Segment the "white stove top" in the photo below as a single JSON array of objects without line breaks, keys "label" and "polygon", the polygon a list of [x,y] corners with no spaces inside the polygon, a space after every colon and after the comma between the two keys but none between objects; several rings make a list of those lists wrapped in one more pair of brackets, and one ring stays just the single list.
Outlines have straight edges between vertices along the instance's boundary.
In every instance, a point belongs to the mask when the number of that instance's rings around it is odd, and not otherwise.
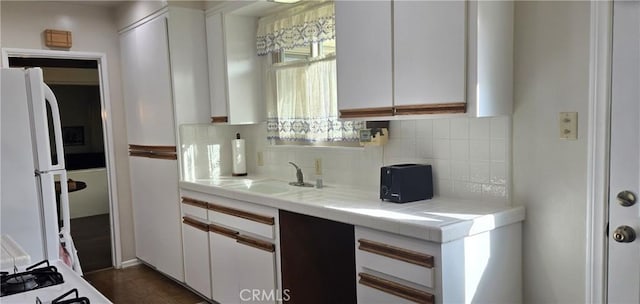
[{"label": "white stove top", "polygon": [[[78,290],[78,296],[88,298],[92,304],[112,303],[80,276],[61,261],[50,261],[50,265],[56,267],[63,277],[64,283],[30,291],[7,296],[0,298],[0,303],[6,304],[10,303],[21,304],[27,304],[36,303],[36,297],[44,304],[49,304],[54,299],[75,288]],[[17,271],[24,271],[26,267],[21,265]],[[12,272],[13,270],[2,270]]]}]

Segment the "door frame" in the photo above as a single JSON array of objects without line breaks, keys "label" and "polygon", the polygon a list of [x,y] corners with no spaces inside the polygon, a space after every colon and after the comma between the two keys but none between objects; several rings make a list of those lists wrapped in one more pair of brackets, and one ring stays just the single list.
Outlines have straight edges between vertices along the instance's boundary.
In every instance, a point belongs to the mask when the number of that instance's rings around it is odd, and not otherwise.
[{"label": "door frame", "polygon": [[119,215],[118,193],[117,186],[115,156],[115,146],[113,138],[111,104],[106,53],[90,52],[60,51],[50,50],[7,48],[2,48],[2,66],[9,67],[9,57],[46,58],[60,59],[93,60],[97,60],[99,77],[103,128],[103,137],[105,146],[106,164],[108,173],[107,178],[108,187],[109,191],[111,235],[112,265],[117,268],[122,268],[122,262]]},{"label": "door frame", "polygon": [[591,1],[590,30],[589,85],[587,146],[588,152],[587,163],[587,193],[585,237],[586,244],[585,289],[585,303],[607,303],[607,275],[608,217],[610,125],[611,91],[612,41],[613,27],[613,1]]}]

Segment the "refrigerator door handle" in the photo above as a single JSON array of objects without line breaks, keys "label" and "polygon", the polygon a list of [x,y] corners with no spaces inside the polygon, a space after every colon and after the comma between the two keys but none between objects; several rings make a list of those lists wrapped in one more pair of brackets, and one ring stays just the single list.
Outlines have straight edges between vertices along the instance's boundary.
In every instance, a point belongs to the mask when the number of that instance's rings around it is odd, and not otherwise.
[{"label": "refrigerator door handle", "polygon": [[[60,170],[65,168],[62,136],[61,130],[61,121],[57,99],[50,88],[44,84],[42,70],[39,68],[31,68],[26,70],[27,84],[29,103],[29,109],[31,113],[31,118],[33,145],[36,158],[36,169],[44,172],[55,170]],[[47,104],[49,104],[51,111],[51,119],[53,123],[53,131],[49,127],[47,113]],[[55,144],[55,153],[51,153],[51,144]],[[56,154],[57,163],[55,163],[52,154]],[[50,130],[53,135],[53,139],[50,138]]]},{"label": "refrigerator door handle", "polygon": [[57,100],[53,92],[47,85],[43,83],[43,87],[44,95],[46,102],[50,104],[54,130],[53,130],[57,161],[57,165],[50,164],[51,170],[59,170],[65,168],[64,159],[64,155],[62,133],[61,121],[58,104]]}]

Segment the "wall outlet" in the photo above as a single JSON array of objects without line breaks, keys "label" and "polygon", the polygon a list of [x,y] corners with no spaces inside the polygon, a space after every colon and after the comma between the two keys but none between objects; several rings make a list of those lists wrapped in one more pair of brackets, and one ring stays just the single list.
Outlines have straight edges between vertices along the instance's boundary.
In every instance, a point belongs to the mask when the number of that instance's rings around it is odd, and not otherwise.
[{"label": "wall outlet", "polygon": [[578,112],[561,112],[559,116],[559,130],[561,139],[575,140],[577,139],[578,123]]},{"label": "wall outlet", "polygon": [[263,166],[264,164],[263,153],[262,151],[258,151],[257,154],[257,165],[259,166]]},{"label": "wall outlet", "polygon": [[315,174],[319,176],[320,175],[322,175],[322,159],[320,158],[316,158],[315,161]]}]

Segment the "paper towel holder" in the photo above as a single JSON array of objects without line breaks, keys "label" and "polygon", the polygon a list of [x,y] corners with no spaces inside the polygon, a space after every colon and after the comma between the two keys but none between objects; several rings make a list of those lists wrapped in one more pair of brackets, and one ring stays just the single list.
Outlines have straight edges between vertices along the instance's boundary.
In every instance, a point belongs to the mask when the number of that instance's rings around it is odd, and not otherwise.
[{"label": "paper towel holder", "polygon": [[240,139],[240,133],[236,133],[236,139],[232,140],[232,176],[247,176],[246,164],[245,151],[245,146],[244,139]]}]

